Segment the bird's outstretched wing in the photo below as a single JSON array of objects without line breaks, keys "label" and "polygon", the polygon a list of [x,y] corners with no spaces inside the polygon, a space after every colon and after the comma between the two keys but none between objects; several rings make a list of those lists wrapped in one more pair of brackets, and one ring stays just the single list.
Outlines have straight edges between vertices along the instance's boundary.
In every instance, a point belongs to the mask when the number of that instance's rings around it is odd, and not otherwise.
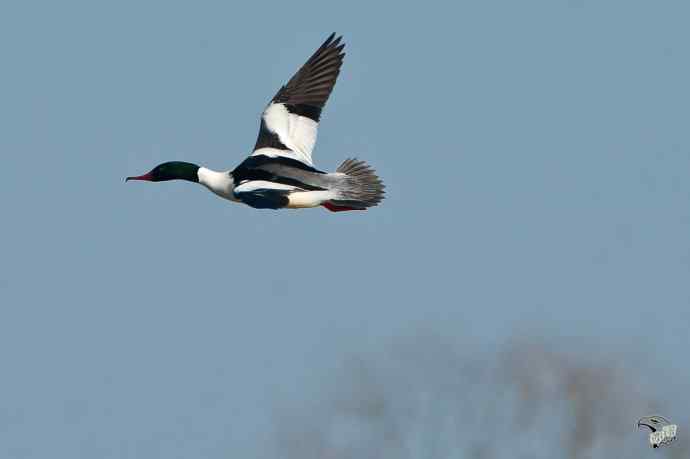
[{"label": "bird's outstretched wing", "polygon": [[252,156],[261,155],[272,157],[284,157],[297,160],[309,166],[313,166],[312,153],[316,141],[318,124],[322,110],[328,99],[336,82],[345,55],[342,51],[345,45],[341,43],[341,37],[336,38],[332,33],[291,79],[275,95],[262,114],[259,134]]}]

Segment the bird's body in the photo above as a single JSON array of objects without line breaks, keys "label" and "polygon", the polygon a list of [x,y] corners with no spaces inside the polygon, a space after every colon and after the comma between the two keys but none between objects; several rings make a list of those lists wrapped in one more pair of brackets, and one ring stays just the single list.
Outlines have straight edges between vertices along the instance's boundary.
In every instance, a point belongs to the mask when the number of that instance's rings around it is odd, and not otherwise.
[{"label": "bird's body", "polygon": [[314,168],[312,158],[321,112],[334,86],[342,64],[344,44],[333,33],[292,78],[273,98],[262,114],[258,138],[252,154],[233,170],[219,172],[190,163],[174,162],[161,164],[148,173],[128,180],[162,181],[180,179],[199,183],[220,197],[256,208],[266,209],[324,207],[332,211],[361,210],[377,205],[383,198],[384,186],[371,167],[362,161],[347,159],[332,174]]}]

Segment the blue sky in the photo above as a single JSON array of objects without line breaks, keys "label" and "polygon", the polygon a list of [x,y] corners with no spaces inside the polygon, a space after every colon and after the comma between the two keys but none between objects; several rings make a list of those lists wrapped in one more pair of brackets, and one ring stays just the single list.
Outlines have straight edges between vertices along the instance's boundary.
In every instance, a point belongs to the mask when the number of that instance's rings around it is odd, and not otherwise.
[{"label": "blue sky", "polygon": [[[274,406],[302,399],[348,354],[381,348],[390,338],[427,328],[490,348],[517,335],[532,334],[596,344],[600,350],[688,348],[690,240],[690,90],[689,6],[682,1],[565,1],[417,3],[229,2],[11,2],[0,7],[0,148],[3,160],[0,277],[0,455],[6,457],[252,457],[269,435]],[[364,213],[330,213],[322,209],[273,212],[232,205],[189,183],[123,184],[124,176],[143,173],[164,160],[185,160],[229,170],[251,151],[264,104],[333,30],[345,35],[347,57],[338,83],[324,113],[314,158],[319,168],[334,169],[345,157],[356,156],[371,162],[388,186],[384,205]],[[688,369],[665,354],[661,358],[675,377],[687,381]]]}]

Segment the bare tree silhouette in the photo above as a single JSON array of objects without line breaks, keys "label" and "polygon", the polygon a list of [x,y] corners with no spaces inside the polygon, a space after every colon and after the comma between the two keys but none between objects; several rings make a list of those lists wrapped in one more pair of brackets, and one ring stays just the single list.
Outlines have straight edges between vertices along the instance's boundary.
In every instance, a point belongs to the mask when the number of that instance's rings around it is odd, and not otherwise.
[{"label": "bare tree silhouette", "polygon": [[[565,352],[539,340],[518,340],[510,342],[498,352],[473,352],[432,335],[422,335],[398,341],[370,355],[350,357],[344,364],[340,373],[324,382],[324,392],[299,409],[277,414],[273,457],[289,459],[361,459],[542,458],[642,458],[651,455],[644,432],[635,430],[635,419],[648,412],[661,411],[670,406],[670,401],[658,400],[652,384],[642,383],[644,372],[621,364],[620,356],[608,357],[583,351]],[[667,458],[687,458],[689,450],[681,430],[678,441],[663,452]]]}]

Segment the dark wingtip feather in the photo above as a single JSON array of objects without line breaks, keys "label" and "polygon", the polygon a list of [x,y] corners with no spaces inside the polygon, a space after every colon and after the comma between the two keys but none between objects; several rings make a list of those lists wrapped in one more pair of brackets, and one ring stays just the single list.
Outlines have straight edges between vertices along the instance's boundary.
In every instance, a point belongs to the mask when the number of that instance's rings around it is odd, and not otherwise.
[{"label": "dark wingtip feather", "polygon": [[337,36],[334,31],[290,80],[286,85],[282,87],[274,97],[273,102],[292,104],[306,104],[321,109],[325,105],[336,82],[345,54],[343,50],[346,43],[341,43],[343,36]]}]

